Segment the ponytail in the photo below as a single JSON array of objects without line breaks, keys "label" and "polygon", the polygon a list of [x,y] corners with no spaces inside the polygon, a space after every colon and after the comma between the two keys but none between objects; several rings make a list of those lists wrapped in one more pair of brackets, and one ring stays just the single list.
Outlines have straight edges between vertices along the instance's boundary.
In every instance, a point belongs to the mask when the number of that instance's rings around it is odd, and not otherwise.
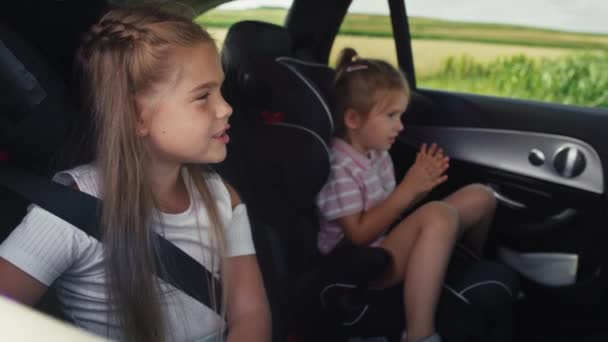
[{"label": "ponytail", "polygon": [[358,57],[358,54],[355,49],[349,47],[345,47],[340,53],[338,57],[338,60],[336,68],[337,72],[341,71],[349,65],[353,63]]}]

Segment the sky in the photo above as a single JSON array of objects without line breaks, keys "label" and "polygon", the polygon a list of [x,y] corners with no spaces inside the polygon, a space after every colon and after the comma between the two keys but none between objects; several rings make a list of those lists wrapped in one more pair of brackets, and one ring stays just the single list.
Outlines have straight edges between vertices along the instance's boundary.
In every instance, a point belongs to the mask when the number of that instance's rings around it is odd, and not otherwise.
[{"label": "sky", "polygon": [[[406,0],[406,7],[408,15],[462,21],[497,23],[512,24],[579,32],[600,33],[608,34],[608,0]],[[364,13],[388,14],[388,6],[386,0],[354,0],[349,11]],[[221,8],[249,8],[261,6],[271,6],[288,7],[292,0],[238,0],[221,6]]]}]

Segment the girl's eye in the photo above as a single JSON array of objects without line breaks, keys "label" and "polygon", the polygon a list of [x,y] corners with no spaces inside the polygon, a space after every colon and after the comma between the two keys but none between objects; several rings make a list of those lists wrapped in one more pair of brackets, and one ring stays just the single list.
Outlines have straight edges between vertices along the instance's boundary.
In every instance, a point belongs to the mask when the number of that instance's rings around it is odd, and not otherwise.
[{"label": "girl's eye", "polygon": [[208,93],[206,93],[201,96],[196,98],[197,101],[203,101],[208,99],[210,95],[210,93],[206,92]]}]

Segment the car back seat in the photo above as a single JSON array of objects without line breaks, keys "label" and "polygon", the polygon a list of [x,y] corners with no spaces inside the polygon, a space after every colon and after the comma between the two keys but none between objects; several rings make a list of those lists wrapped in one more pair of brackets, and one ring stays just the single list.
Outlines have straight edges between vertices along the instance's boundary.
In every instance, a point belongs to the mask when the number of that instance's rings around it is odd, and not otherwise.
[{"label": "car back seat", "polygon": [[[55,153],[58,147],[65,143],[71,122],[78,113],[73,104],[69,99],[69,92],[62,79],[47,63],[38,50],[10,27],[0,24],[0,82],[2,89],[0,93],[0,163],[5,163],[32,171],[44,177],[48,177],[55,172]],[[28,202],[0,186],[0,242],[4,240],[25,214]],[[40,310],[62,319],[66,319],[59,307],[52,288],[37,305]]]}]

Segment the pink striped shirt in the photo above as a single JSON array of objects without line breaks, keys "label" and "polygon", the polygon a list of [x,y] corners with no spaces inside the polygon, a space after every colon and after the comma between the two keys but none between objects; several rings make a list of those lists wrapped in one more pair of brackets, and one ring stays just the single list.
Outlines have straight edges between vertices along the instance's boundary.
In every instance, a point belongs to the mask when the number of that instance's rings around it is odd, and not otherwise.
[{"label": "pink striped shirt", "polygon": [[[331,149],[331,170],[328,180],[316,198],[316,204],[319,209],[320,225],[320,230],[317,241],[319,250],[324,254],[329,253],[345,235],[337,221],[338,218],[362,212],[368,210],[388,197],[395,187],[395,176],[392,161],[387,151],[373,151],[367,156],[359,152],[342,139],[333,138]],[[381,240],[380,236],[372,245],[376,245]]]}]

